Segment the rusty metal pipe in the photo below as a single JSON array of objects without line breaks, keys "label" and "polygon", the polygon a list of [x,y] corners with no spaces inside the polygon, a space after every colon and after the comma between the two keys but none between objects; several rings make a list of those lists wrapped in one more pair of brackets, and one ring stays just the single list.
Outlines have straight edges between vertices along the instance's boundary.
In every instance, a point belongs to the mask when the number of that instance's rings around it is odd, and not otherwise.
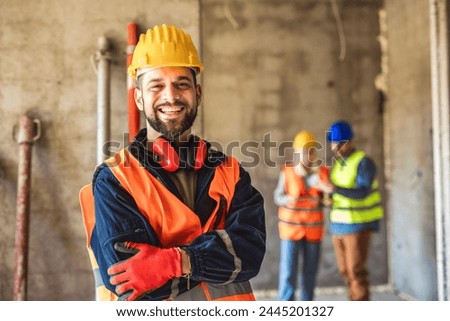
[{"label": "rusty metal pipe", "polygon": [[14,300],[19,301],[26,300],[27,294],[27,279],[28,257],[29,221],[30,200],[31,166],[31,159],[32,145],[40,137],[40,122],[37,120],[32,120],[27,116],[23,116],[20,120],[17,135],[17,141],[19,145],[19,155],[18,176],[16,224],[15,245],[15,258],[14,281]]}]

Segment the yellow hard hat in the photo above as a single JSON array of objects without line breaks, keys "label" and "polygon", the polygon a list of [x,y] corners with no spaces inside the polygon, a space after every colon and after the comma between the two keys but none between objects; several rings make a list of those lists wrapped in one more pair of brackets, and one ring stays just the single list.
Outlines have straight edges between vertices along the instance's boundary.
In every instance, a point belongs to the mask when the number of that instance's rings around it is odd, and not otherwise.
[{"label": "yellow hard hat", "polygon": [[317,143],[317,142],[313,134],[307,131],[303,130],[303,131],[298,132],[294,139],[293,143],[293,147],[296,149],[314,147]]},{"label": "yellow hard hat", "polygon": [[189,34],[174,26],[168,26],[164,24],[160,26],[156,26],[152,29],[148,29],[146,34],[141,34],[138,42],[135,48],[130,66],[127,68],[132,77],[136,78],[137,69],[141,68],[164,67],[175,66],[193,68],[198,75],[203,69],[203,65],[200,60],[196,49]]}]

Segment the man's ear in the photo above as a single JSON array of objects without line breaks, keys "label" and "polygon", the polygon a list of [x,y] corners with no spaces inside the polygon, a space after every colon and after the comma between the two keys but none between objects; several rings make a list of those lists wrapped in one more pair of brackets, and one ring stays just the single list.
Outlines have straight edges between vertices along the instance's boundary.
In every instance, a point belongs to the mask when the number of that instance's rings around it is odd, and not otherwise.
[{"label": "man's ear", "polygon": [[197,105],[200,105],[202,101],[202,88],[200,84],[197,84],[196,87],[196,93]]},{"label": "man's ear", "polygon": [[140,89],[136,87],[134,90],[134,99],[137,106],[140,111],[143,111],[144,106],[143,105],[143,101],[141,91]]}]

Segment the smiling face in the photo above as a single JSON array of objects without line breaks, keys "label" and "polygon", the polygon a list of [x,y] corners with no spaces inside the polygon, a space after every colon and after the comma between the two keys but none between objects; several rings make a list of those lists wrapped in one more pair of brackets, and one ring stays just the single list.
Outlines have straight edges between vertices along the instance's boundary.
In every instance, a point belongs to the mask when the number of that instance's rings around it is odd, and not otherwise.
[{"label": "smiling face", "polygon": [[195,82],[194,76],[192,72],[189,68],[181,67],[163,67],[148,70],[139,77],[138,86],[135,91],[135,100],[138,107],[145,114],[147,125],[147,138],[152,141],[157,137],[162,135],[171,140],[186,140],[197,114],[197,110],[201,100],[201,86]]}]

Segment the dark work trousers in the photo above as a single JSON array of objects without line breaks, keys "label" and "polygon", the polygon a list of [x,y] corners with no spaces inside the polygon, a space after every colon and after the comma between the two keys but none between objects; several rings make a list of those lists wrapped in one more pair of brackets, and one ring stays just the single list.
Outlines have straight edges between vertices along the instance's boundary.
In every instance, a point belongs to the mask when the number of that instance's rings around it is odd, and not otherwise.
[{"label": "dark work trousers", "polygon": [[350,301],[366,301],[370,300],[370,294],[368,278],[368,273],[366,265],[371,234],[371,230],[364,230],[355,234],[337,235],[333,235],[333,244],[334,248],[339,272],[345,279]]}]

